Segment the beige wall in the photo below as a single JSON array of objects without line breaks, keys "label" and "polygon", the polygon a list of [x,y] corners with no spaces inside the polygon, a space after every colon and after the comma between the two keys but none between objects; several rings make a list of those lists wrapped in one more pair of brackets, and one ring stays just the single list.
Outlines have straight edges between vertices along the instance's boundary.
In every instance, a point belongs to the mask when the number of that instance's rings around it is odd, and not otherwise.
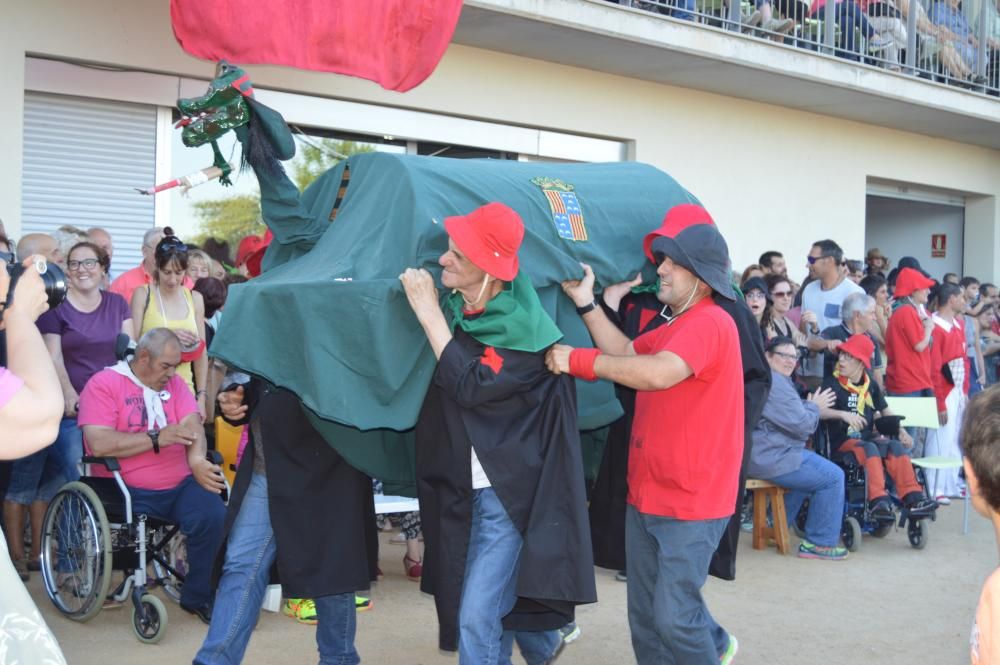
[{"label": "beige wall", "polygon": [[[864,249],[865,190],[868,176],[944,188],[975,194],[975,225],[966,234],[967,272],[1000,279],[1000,211],[993,198],[1000,193],[1000,153],[987,149],[746,101],[453,45],[430,80],[406,94],[383,91],[373,83],[344,77],[272,67],[249,67],[257,86],[446,113],[459,116],[635,141],[635,157],[667,170],[706,204],[729,240],[734,266],[743,267],[768,248],[785,252],[794,276],[804,274],[803,260],[813,240],[830,236],[841,242],[849,256],[860,257]],[[15,235],[19,229],[21,146],[25,54],[208,79],[213,66],[185,55],[172,37],[168,2],[89,0],[77,3],[37,0],[30,3],[9,3],[0,26],[0,85],[6,102],[0,106],[0,149],[6,158],[0,165],[0,216]]]}]

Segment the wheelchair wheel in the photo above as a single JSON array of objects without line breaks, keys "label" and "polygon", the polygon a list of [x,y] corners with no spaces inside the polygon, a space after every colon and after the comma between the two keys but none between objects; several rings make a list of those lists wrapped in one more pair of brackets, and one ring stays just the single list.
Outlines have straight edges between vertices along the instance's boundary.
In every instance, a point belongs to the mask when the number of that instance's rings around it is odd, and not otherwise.
[{"label": "wheelchair wheel", "polygon": [[59,611],[70,619],[83,622],[89,620],[99,612],[107,595],[112,575],[112,552],[109,525],[105,510],[93,489],[81,482],[70,482],[63,486],[48,505],[42,528],[41,566],[46,593]]},{"label": "wheelchair wheel", "polygon": [[144,594],[140,600],[140,607],[133,606],[131,615],[133,631],[138,640],[147,644],[154,644],[158,642],[164,637],[168,624],[168,617],[166,608],[159,598],[150,594]]},{"label": "wheelchair wheel", "polygon": [[914,549],[921,550],[925,548],[929,538],[929,529],[928,520],[922,519],[918,520],[908,520],[907,533],[910,544]]},{"label": "wheelchair wheel", "polygon": [[879,525],[872,530],[871,535],[877,538],[885,538],[892,529],[895,523],[879,523]]},{"label": "wheelchair wheel", "polygon": [[845,548],[852,552],[857,551],[860,547],[862,536],[862,530],[860,524],[854,516],[849,516],[845,518],[842,530],[842,537]]}]

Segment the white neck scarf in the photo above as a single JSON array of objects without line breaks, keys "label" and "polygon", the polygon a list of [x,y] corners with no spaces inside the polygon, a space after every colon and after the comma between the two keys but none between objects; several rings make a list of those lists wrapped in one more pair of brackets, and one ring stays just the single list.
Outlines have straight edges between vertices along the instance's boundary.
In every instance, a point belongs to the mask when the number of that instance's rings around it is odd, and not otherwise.
[{"label": "white neck scarf", "polygon": [[167,422],[163,402],[170,399],[170,393],[166,390],[158,392],[142,383],[134,374],[128,362],[123,360],[110,367],[111,370],[127,378],[142,389],[147,418],[147,428],[152,429],[162,429],[167,426]]}]

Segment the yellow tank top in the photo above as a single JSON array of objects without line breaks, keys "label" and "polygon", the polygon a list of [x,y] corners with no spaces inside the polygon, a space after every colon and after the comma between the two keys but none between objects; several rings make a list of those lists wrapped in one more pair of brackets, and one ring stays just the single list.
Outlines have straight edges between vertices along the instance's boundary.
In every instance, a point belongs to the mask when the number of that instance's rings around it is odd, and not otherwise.
[{"label": "yellow tank top", "polygon": [[[157,285],[148,285],[149,297],[142,321],[140,336],[153,329],[163,327],[173,330],[187,330],[198,334],[193,297],[190,290],[186,287],[182,287],[187,306],[187,314],[185,318],[179,319],[167,319]],[[183,378],[194,393],[195,390],[192,363],[186,362],[177,367],[177,374]]]}]

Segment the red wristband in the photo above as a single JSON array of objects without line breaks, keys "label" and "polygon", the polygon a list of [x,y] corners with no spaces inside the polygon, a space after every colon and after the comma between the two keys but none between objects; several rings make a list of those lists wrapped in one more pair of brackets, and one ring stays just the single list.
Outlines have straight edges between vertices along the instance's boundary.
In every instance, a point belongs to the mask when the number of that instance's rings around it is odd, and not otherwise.
[{"label": "red wristband", "polygon": [[594,371],[594,367],[596,359],[602,352],[596,348],[575,348],[570,352],[569,361],[569,373],[575,377],[589,381],[596,381],[598,378]]}]

